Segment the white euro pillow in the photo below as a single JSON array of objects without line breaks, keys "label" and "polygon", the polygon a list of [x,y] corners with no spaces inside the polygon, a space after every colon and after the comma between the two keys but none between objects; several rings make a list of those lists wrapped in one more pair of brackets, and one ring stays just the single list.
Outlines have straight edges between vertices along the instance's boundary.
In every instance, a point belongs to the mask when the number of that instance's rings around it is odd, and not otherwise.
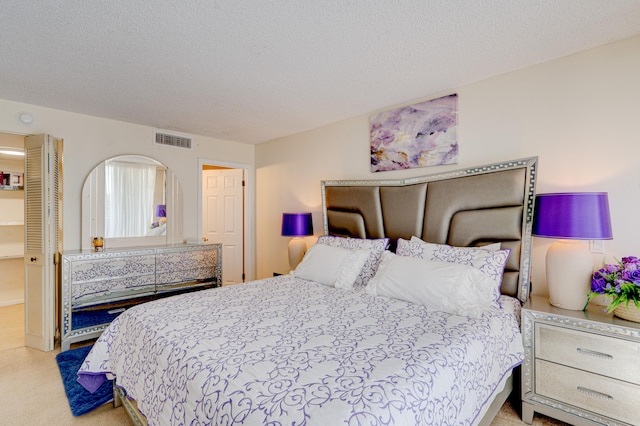
[{"label": "white euro pillow", "polygon": [[352,250],[320,244],[316,244],[308,250],[301,262],[291,274],[297,277],[344,289],[353,289],[354,284],[364,265],[370,254],[370,250]]},{"label": "white euro pillow", "polygon": [[385,252],[376,274],[370,281],[366,289],[367,294],[398,299],[422,305],[429,309],[447,312],[452,314],[478,318],[485,311],[499,307],[497,302],[499,294],[493,279],[477,269],[471,266],[445,262],[429,261],[421,259],[396,255],[390,252]]}]

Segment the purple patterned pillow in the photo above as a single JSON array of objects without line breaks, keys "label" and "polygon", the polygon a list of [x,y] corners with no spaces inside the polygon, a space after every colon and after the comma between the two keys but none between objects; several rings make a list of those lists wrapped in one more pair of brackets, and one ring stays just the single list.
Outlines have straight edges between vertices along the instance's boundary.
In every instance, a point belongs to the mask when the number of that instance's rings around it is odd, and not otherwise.
[{"label": "purple patterned pillow", "polygon": [[360,249],[370,250],[371,252],[354,283],[353,288],[356,289],[364,287],[375,274],[383,252],[385,251],[389,244],[389,238],[373,239],[348,238],[332,236],[320,236],[316,244],[321,244],[353,250],[362,250]]},{"label": "purple patterned pillow", "polygon": [[409,241],[399,238],[396,253],[397,255],[424,259],[431,261],[436,261],[461,264],[471,266],[490,276],[500,288],[505,265],[510,254],[510,249],[493,250],[475,247],[457,247],[441,244],[428,243],[416,238]]}]

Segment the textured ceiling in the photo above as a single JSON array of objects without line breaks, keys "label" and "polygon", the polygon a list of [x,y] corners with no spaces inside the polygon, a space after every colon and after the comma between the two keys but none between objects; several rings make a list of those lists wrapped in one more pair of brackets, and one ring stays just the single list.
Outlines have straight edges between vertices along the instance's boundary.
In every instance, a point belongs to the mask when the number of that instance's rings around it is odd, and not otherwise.
[{"label": "textured ceiling", "polygon": [[640,0],[273,0],[92,0],[3,0],[0,18],[0,98],[184,132],[249,143],[258,143],[447,91],[455,87],[580,51],[640,33]]}]

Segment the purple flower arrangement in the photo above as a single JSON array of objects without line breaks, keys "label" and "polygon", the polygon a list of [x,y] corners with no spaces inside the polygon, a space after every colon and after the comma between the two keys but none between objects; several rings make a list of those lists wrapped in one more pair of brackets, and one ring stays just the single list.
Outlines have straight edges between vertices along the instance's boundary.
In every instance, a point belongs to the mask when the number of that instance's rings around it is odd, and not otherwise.
[{"label": "purple flower arrangement", "polygon": [[605,295],[606,298],[611,299],[607,312],[612,312],[617,307],[622,304],[628,307],[629,302],[633,302],[640,309],[640,259],[634,256],[624,257],[617,264],[606,264],[601,268],[593,273],[591,285],[591,291],[588,296],[587,303],[593,298],[599,295]]}]

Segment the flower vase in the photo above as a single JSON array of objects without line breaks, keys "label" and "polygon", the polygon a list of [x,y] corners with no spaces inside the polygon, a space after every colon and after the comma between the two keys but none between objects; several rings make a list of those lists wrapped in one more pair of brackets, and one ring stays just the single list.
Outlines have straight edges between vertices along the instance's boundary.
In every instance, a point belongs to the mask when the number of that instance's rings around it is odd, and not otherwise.
[{"label": "flower vase", "polygon": [[632,301],[628,305],[624,304],[619,305],[614,311],[614,315],[618,317],[626,320],[640,323],[640,308],[636,306]]}]

